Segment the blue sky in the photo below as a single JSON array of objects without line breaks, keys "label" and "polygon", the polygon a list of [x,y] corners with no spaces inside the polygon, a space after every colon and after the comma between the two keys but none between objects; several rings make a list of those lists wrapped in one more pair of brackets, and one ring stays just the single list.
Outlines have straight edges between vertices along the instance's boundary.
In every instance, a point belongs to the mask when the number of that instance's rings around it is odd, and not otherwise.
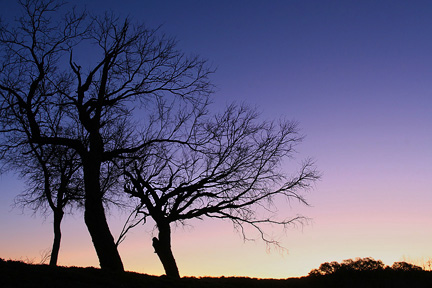
[{"label": "blue sky", "polygon": [[[182,275],[232,275],[281,278],[304,275],[323,262],[358,257],[374,257],[388,264],[408,258],[416,261],[431,258],[432,214],[430,207],[432,200],[432,32],[432,3],[427,1],[128,1],[74,1],[79,8],[86,4],[88,10],[98,13],[108,8],[123,16],[128,15],[150,27],[162,26],[159,30],[177,38],[179,47],[187,54],[199,54],[218,69],[212,78],[217,87],[213,108],[216,112],[232,101],[248,103],[261,109],[263,119],[284,118],[296,120],[307,137],[298,149],[297,161],[309,156],[314,158],[323,176],[314,189],[306,194],[311,207],[280,202],[281,215],[303,214],[312,218],[310,225],[290,230],[280,241],[290,250],[286,256],[276,252],[267,253],[262,242],[244,243],[229,223],[209,221],[191,223],[194,228],[177,229],[174,250]],[[0,258],[38,257],[39,251],[51,245],[50,219],[34,218],[9,208],[15,194],[20,193],[20,182],[10,175],[0,177]],[[60,253],[60,263],[67,265],[98,265],[79,213],[68,217],[64,226],[64,244]],[[151,249],[151,225],[133,232],[120,249],[127,269],[150,274],[162,274],[162,268]],[[122,216],[114,211],[109,218],[114,235],[119,228]],[[0,0],[6,19],[17,11],[10,1]]]}]

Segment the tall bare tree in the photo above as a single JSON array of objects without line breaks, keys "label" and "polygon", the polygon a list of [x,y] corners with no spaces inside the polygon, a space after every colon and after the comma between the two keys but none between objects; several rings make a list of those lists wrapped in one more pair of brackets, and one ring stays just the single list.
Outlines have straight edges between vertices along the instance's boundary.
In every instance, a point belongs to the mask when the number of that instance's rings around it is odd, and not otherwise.
[{"label": "tall bare tree", "polygon": [[78,161],[76,152],[64,147],[50,146],[42,147],[31,144],[29,151],[25,152],[23,156],[6,161],[11,169],[20,171],[20,175],[26,180],[28,187],[23,193],[19,194],[16,198],[15,204],[24,208],[31,208],[35,212],[39,211],[44,214],[53,213],[53,226],[54,238],[50,256],[50,266],[57,266],[61,240],[61,223],[67,206],[82,206],[81,202],[83,198],[83,185],[80,162]]},{"label": "tall bare tree", "polygon": [[132,196],[140,199],[140,205],[136,208],[135,217],[131,222],[131,227],[148,216],[155,221],[158,231],[158,236],[153,238],[153,246],[163,265],[166,275],[176,278],[180,277],[171,247],[171,224],[205,217],[231,220],[246,238],[245,227],[250,226],[256,229],[267,244],[279,245],[279,243],[267,235],[264,229],[267,224],[281,225],[285,228],[291,224],[305,219],[301,216],[285,219],[277,219],[277,212],[273,202],[276,198],[295,199],[302,203],[308,204],[301,193],[320,177],[310,159],[301,164],[298,171],[291,174],[283,169],[282,164],[293,156],[295,147],[302,139],[295,122],[283,121],[260,122],[256,110],[241,106],[231,105],[223,113],[212,117],[200,113],[190,121],[189,130],[185,131],[190,144],[174,143],[158,143],[143,150],[141,155],[134,154],[124,165],[126,180],[125,191]]},{"label": "tall bare tree", "polygon": [[[53,0],[22,0],[23,15],[16,22],[0,27],[0,105],[2,153],[14,153],[18,156],[20,151],[19,147],[31,143],[43,146],[50,145],[66,147],[76,152],[81,161],[84,184],[84,218],[98,256],[101,268],[123,272],[123,265],[105,216],[103,201],[106,189],[100,186],[111,181],[108,175],[113,161],[131,153],[141,150],[152,143],[175,140],[175,131],[154,135],[158,138],[150,138],[145,134],[153,118],[154,110],[175,106],[176,101],[184,105],[198,106],[206,102],[212,88],[208,80],[209,69],[199,57],[187,57],[176,49],[176,40],[159,35],[158,31],[132,24],[130,19],[120,19],[109,13],[99,16],[88,16],[66,7]],[[47,127],[54,117],[59,117],[56,133]]]}]

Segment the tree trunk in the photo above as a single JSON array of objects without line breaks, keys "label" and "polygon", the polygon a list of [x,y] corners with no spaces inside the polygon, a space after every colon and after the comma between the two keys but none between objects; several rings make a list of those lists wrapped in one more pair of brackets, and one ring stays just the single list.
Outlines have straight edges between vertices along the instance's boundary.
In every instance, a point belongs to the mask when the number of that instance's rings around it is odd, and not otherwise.
[{"label": "tree trunk", "polygon": [[157,223],[159,232],[158,235],[159,238],[153,237],[153,246],[164,268],[165,272],[168,277],[179,279],[180,276],[176,262],[171,249],[171,233],[169,223]]},{"label": "tree trunk", "polygon": [[86,199],[85,204],[85,222],[92,239],[92,241],[99,259],[101,269],[115,271],[124,271],[123,265],[112,235],[109,229],[106,219],[103,206],[101,201],[97,201]]},{"label": "tree trunk", "polygon": [[61,209],[57,209],[53,211],[54,213],[54,224],[53,222],[54,230],[54,239],[51,254],[49,266],[57,266],[58,257],[59,253],[61,238],[61,223],[64,213]]},{"label": "tree trunk", "polygon": [[99,259],[101,269],[106,270],[123,272],[124,270],[123,264],[113,237],[110,231],[106,218],[102,200],[103,194],[100,188],[100,162],[89,155],[88,155],[87,159],[83,159],[85,190],[85,209],[84,218],[94,246]]}]

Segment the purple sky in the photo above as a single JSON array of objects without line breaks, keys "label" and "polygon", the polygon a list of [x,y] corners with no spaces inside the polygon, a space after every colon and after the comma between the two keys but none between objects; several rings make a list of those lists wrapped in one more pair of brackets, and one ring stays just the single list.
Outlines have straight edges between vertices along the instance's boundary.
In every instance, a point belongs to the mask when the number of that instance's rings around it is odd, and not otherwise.
[{"label": "purple sky", "polygon": [[[289,250],[289,254],[267,253],[262,242],[243,243],[240,236],[234,232],[230,223],[213,221],[191,222],[192,227],[177,228],[174,239],[174,251],[182,276],[225,275],[283,278],[304,275],[324,262],[357,257],[371,257],[382,260],[387,264],[406,259],[418,262],[432,258],[432,208],[432,53],[432,3],[427,1],[159,1],[75,0],[79,8],[86,4],[89,11],[100,12],[108,8],[123,16],[128,15],[153,27],[163,24],[161,31],[178,39],[180,48],[187,53],[195,53],[209,60],[218,69],[212,78],[217,87],[214,110],[219,110],[230,101],[245,102],[260,109],[264,119],[283,117],[299,121],[303,133],[307,136],[299,149],[297,161],[309,156],[314,158],[323,176],[314,189],[306,194],[312,207],[280,203],[281,216],[300,213],[313,219],[309,225],[289,231],[279,239]],[[32,216],[10,207],[15,195],[21,191],[22,183],[9,174],[0,177],[0,257],[8,259],[39,259],[39,252],[51,245],[51,220]],[[66,216],[60,265],[97,266],[97,259],[80,213]],[[120,249],[126,269],[155,275],[163,274],[163,269],[151,247],[152,225],[135,229]],[[114,234],[118,233],[123,215],[112,211],[109,221]],[[10,0],[0,0],[6,18],[17,11]]]}]

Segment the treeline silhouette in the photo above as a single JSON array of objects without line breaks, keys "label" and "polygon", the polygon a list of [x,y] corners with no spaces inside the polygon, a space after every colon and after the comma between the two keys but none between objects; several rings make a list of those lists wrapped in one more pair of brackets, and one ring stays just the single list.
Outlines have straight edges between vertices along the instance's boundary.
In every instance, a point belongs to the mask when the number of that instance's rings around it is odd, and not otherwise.
[{"label": "treeline silhouette", "polygon": [[287,287],[291,288],[314,287],[388,287],[396,288],[401,287],[432,287],[432,271],[424,271],[421,267],[405,262],[396,262],[391,266],[385,266],[381,260],[375,260],[371,258],[361,258],[344,260],[340,263],[336,262],[328,262],[321,264],[319,268],[312,270],[308,276],[299,278],[277,279],[264,279],[241,277],[184,277],[179,279],[163,276],[154,276],[130,272],[123,273],[117,272],[115,273],[92,267],[83,268],[77,267],[56,267],[40,264],[36,265],[10,260],[6,261],[0,258],[0,286],[5,288],[12,287],[16,288],[27,287],[83,287],[133,287],[137,288],[144,287],[186,287],[190,288],[199,287],[205,288],[222,287],[264,287]]},{"label": "treeline silhouette", "polygon": [[335,261],[331,262],[326,262],[320,265],[320,267],[312,270],[309,274],[309,276],[317,276],[339,274],[357,272],[378,272],[387,271],[408,272],[421,271],[424,269],[421,267],[410,263],[404,262],[396,262],[391,266],[387,266],[380,260],[376,260],[367,256],[366,258],[356,258],[355,260],[351,259],[344,260],[340,263]]}]

